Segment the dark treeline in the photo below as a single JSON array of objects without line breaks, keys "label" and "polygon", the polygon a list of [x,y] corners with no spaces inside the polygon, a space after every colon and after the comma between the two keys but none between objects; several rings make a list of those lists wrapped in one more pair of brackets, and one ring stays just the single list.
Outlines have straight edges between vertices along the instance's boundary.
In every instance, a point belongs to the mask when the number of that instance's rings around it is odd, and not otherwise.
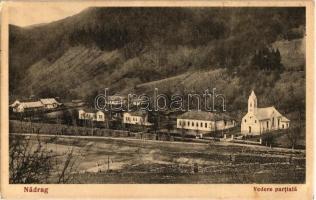
[{"label": "dark treeline", "polygon": [[[22,28],[10,26],[10,72],[10,89],[14,89],[26,68],[35,62],[45,57],[52,62],[63,54],[69,47],[78,45],[97,46],[103,50],[121,49],[125,51],[127,58],[138,56],[149,50],[162,51],[166,48],[182,45],[195,48],[209,46],[206,50],[207,56],[199,63],[195,63],[206,67],[213,65],[226,67],[230,66],[237,66],[246,62],[246,58],[256,50],[270,44],[279,38],[290,39],[301,38],[305,32],[300,27],[305,24],[305,15],[304,8],[90,8],[77,15],[46,25],[29,28]],[[161,52],[161,57],[165,56]]]},{"label": "dark treeline", "polygon": [[[281,8],[89,8],[76,15],[55,22],[34,27],[23,28],[10,25],[10,71],[9,78],[10,94],[15,95],[28,96],[31,90],[39,96],[54,96],[74,98],[93,99],[93,95],[104,90],[105,86],[110,87],[114,93],[129,89],[133,89],[139,84],[175,76],[183,73],[224,69],[223,79],[212,82],[208,80],[191,87],[187,82],[172,87],[166,86],[171,92],[187,93],[191,91],[200,92],[207,88],[216,87],[226,95],[230,109],[238,110],[246,107],[244,103],[252,88],[259,94],[261,105],[275,105],[289,111],[293,110],[291,104],[295,100],[303,109],[305,87],[304,83],[305,77],[298,73],[288,73],[282,61],[281,49],[272,46],[275,41],[290,41],[304,38],[305,32],[305,8],[286,8]],[[115,59],[88,63],[87,60],[108,52],[112,52]],[[45,68],[53,65],[60,57],[64,62],[59,62],[57,67],[49,75],[45,74]],[[86,47],[78,57],[72,58],[72,47]],[[296,98],[287,98],[289,93]],[[68,70],[71,66],[75,71]],[[39,63],[36,67],[31,65]]]}]

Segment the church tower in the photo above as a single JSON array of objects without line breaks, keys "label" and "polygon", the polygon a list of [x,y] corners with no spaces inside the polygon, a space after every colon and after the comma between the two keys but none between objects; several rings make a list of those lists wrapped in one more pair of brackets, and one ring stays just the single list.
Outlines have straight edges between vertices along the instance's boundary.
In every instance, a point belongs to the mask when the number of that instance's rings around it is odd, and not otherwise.
[{"label": "church tower", "polygon": [[248,112],[252,113],[256,113],[257,109],[257,99],[255,94],[254,91],[252,91],[248,99]]}]

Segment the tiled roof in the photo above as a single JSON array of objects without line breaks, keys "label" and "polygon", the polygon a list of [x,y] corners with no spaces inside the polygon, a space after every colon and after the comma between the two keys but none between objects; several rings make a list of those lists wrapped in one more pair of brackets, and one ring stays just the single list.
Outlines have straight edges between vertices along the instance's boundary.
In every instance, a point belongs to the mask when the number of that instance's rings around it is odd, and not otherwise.
[{"label": "tiled roof", "polygon": [[[84,108],[82,109],[78,109],[81,110],[87,113],[96,113],[101,110],[98,110],[94,108]],[[103,111],[101,111],[101,112],[102,112]]]},{"label": "tiled roof", "polygon": [[287,118],[283,116],[281,120],[283,122],[288,122],[291,121]]},{"label": "tiled roof", "polygon": [[30,108],[43,107],[43,104],[39,101],[35,101],[37,102],[23,102],[18,105],[20,105],[25,108]]},{"label": "tiled roof", "polygon": [[111,95],[113,96],[108,96],[108,100],[111,101],[117,101],[126,100],[126,97],[125,96],[115,95]]},{"label": "tiled roof", "polygon": [[232,118],[226,114],[222,113],[216,113],[201,111],[190,111],[183,114],[178,117],[180,119],[186,119],[201,120],[212,121],[227,120],[231,120]]},{"label": "tiled roof", "polygon": [[46,98],[44,99],[40,99],[40,100],[44,105],[49,104],[61,104],[59,103],[53,98]]},{"label": "tiled roof", "polygon": [[11,104],[8,106],[13,107],[14,107],[20,104],[20,102],[21,101],[17,100],[15,101]]},{"label": "tiled roof", "polygon": [[273,106],[271,107],[261,108],[257,108],[257,111],[255,115],[259,121],[260,120],[269,119],[271,116],[273,114],[277,116],[282,116]]},{"label": "tiled roof", "polygon": [[138,111],[128,112],[130,115],[135,116],[144,116],[148,113],[146,111],[140,110]]}]

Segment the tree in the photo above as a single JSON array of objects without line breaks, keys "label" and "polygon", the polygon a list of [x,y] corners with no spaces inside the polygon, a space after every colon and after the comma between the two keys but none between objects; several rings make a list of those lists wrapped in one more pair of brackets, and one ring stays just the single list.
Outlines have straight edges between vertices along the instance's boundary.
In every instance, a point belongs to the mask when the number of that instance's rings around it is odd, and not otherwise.
[{"label": "tree", "polygon": [[290,143],[292,149],[295,149],[296,145],[301,133],[301,129],[300,126],[295,126],[297,127],[289,128],[287,132],[287,137]]},{"label": "tree", "polygon": [[[38,135],[34,140],[34,137],[28,137],[21,135],[10,135],[9,140],[9,183],[14,184],[27,184],[34,183],[38,184],[43,183],[48,183],[50,179],[59,183],[71,183],[74,179],[74,174],[77,170],[78,164],[78,159],[82,158],[83,154],[79,151],[79,156],[74,156],[74,148],[70,149],[69,152],[64,153],[59,155],[51,150],[50,151],[46,149],[46,144],[53,141],[57,139],[57,137],[44,141],[42,141]],[[64,156],[65,160],[59,160],[57,159]],[[86,151],[86,148],[82,149]]]},{"label": "tree", "polygon": [[252,58],[251,63],[254,65],[259,67],[260,68],[258,69],[271,71],[276,70],[281,70],[282,68],[281,59],[281,55],[279,49],[270,49],[266,47],[265,47],[256,51]]},{"label": "tree", "polygon": [[74,110],[64,110],[62,113],[62,117],[65,124],[70,125],[77,126],[78,111]]},{"label": "tree", "polygon": [[158,129],[159,131],[160,127],[160,118],[159,111],[155,112],[153,112],[153,127],[155,135],[157,132]]},{"label": "tree", "polygon": [[146,128],[145,122],[143,117],[142,119],[141,117],[140,122],[140,124],[141,132],[145,132]]},{"label": "tree", "polygon": [[168,136],[170,136],[170,133],[173,127],[172,123],[169,116],[167,116],[167,120],[166,123],[167,121],[166,127],[168,132]]},{"label": "tree", "polygon": [[267,133],[263,135],[263,140],[262,138],[263,143],[267,146],[270,146],[270,148],[274,145],[275,141],[275,137],[274,137],[273,133]]},{"label": "tree", "polygon": [[9,140],[9,182],[14,184],[21,183],[42,183],[46,181],[50,177],[52,169],[52,163],[54,156],[49,151],[45,150],[38,137],[37,140],[37,145],[32,141],[30,137],[26,137],[18,135],[10,135]]}]

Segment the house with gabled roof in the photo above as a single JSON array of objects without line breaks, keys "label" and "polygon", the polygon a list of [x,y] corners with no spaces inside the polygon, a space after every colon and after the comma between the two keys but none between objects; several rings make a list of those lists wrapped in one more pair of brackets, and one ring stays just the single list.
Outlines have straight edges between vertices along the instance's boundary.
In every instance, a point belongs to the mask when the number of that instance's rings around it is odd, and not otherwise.
[{"label": "house with gabled roof", "polygon": [[217,113],[201,111],[189,111],[177,117],[177,128],[180,129],[184,129],[188,130],[206,132],[204,133],[216,131],[225,130],[232,128],[236,126],[235,120],[228,115],[224,113]]},{"label": "house with gabled roof", "polygon": [[93,121],[102,122],[106,121],[106,118],[104,112],[101,112],[103,111],[92,109],[87,108],[83,109],[79,109],[78,112],[78,119],[80,120],[84,120]]},{"label": "house with gabled roof", "polygon": [[58,106],[62,105],[61,103],[57,102],[58,101],[54,98],[43,98],[45,99],[40,99],[40,102],[43,104],[44,108],[49,109],[57,108]]},{"label": "house with gabled roof", "polygon": [[106,104],[109,106],[122,106],[126,105],[127,101],[127,97],[126,96],[118,95],[111,95],[113,96],[108,96],[107,101],[106,99]]},{"label": "house with gabled roof", "polygon": [[40,101],[26,102],[21,102],[17,100],[18,101],[16,101],[12,104],[10,106],[11,108],[12,106],[13,112],[22,113],[22,112],[35,111],[42,110],[44,108],[42,103]]},{"label": "house with gabled roof", "polygon": [[32,100],[33,101],[28,100],[24,101],[16,100],[9,106],[12,108],[13,112],[19,112],[34,111],[50,109],[58,108],[57,107],[63,104],[57,102],[55,98],[44,98],[36,101]]},{"label": "house with gabled roof", "polygon": [[254,91],[252,91],[248,99],[248,113],[242,118],[241,125],[241,133],[245,135],[259,135],[263,133],[269,132],[274,130],[285,129],[289,128],[290,122],[290,120],[281,114],[274,106],[262,108],[258,108],[257,99],[256,95],[255,95]]},{"label": "house with gabled roof", "polygon": [[123,115],[123,122],[124,124],[137,125],[149,126],[153,125],[148,121],[148,114],[147,112],[142,110],[137,110],[139,111],[128,112],[124,112]]}]

